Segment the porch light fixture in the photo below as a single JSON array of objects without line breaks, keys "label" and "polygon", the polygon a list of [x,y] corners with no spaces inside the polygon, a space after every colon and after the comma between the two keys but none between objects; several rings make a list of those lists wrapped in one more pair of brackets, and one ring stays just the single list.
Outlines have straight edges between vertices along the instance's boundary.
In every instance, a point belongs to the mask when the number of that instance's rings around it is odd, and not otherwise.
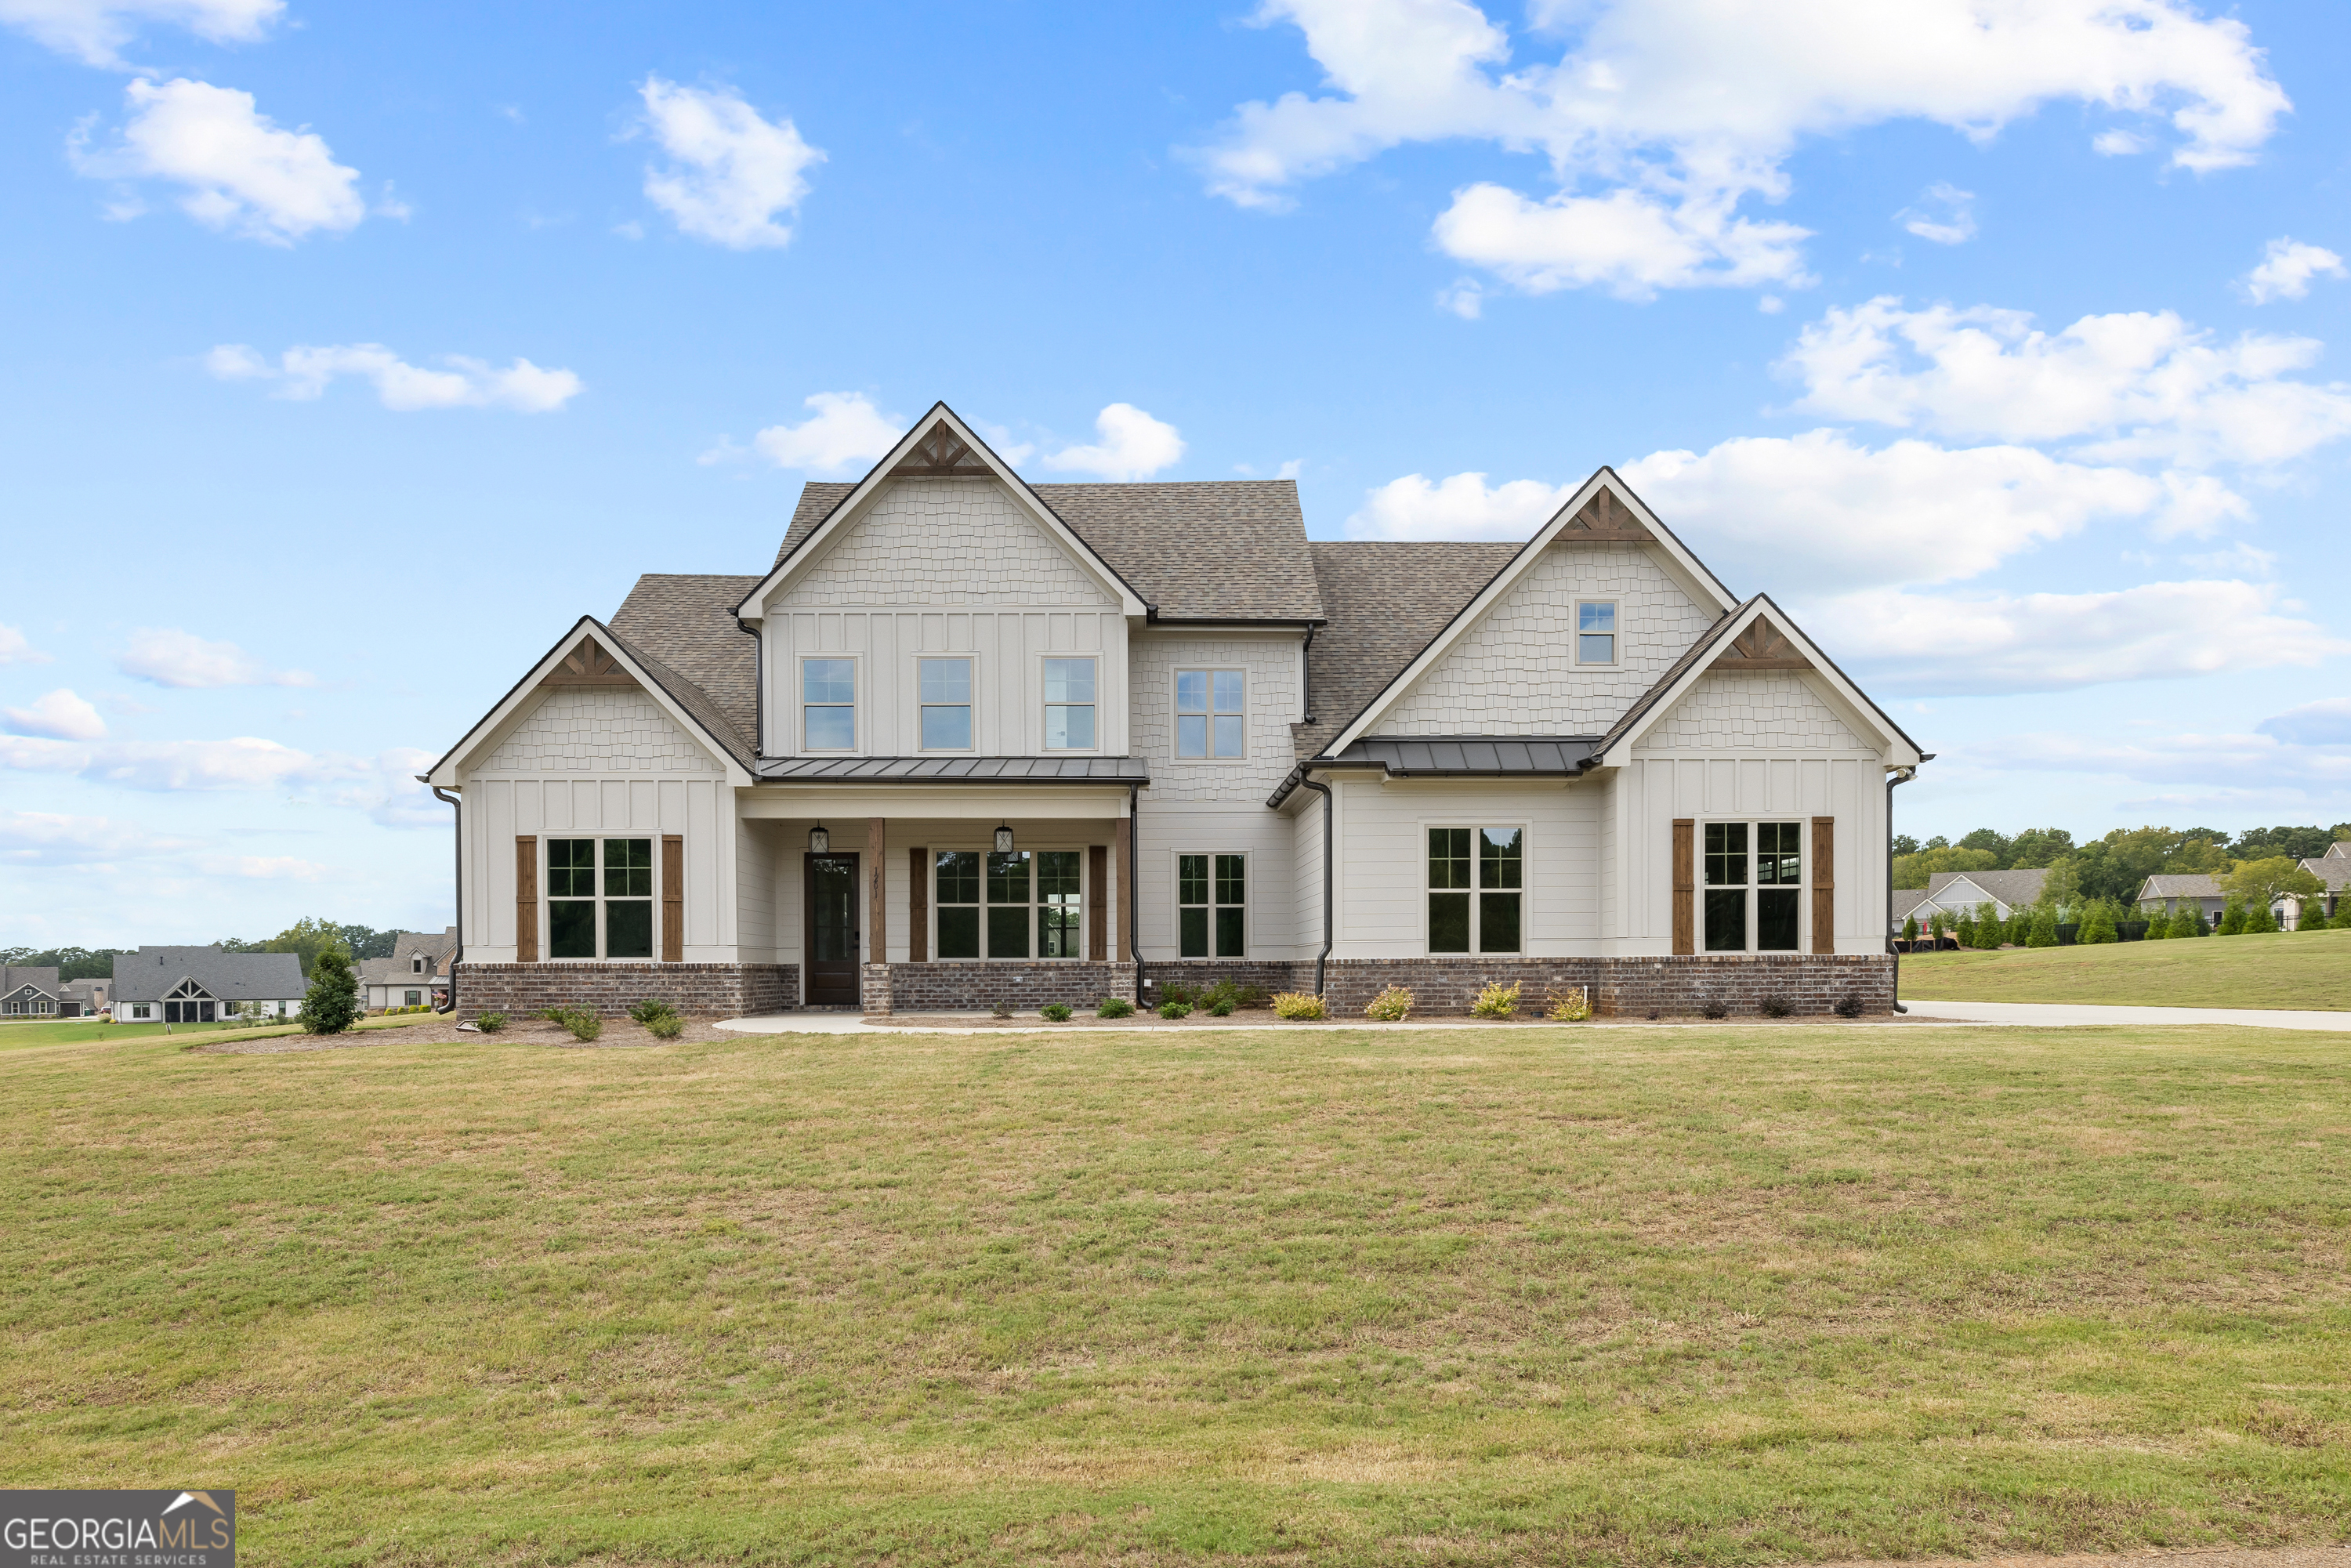
[{"label": "porch light fixture", "polygon": [[811,828],[809,836],[809,852],[815,854],[824,854],[830,852],[830,833],[826,827],[820,825]]},{"label": "porch light fixture", "polygon": [[1014,852],[1014,831],[1007,824],[996,828],[993,834],[993,844],[995,852],[1001,854],[1008,854]]}]

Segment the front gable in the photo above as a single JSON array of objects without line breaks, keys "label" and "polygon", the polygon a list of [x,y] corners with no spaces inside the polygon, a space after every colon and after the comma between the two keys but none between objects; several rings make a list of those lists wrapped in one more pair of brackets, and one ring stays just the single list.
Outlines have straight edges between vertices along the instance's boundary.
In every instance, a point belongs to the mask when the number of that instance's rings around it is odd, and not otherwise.
[{"label": "front gable", "polygon": [[1719,669],[1703,676],[1649,728],[1634,748],[1637,754],[1740,751],[1872,753],[1876,750],[1853,733],[1842,717],[1793,672],[1725,673]]},{"label": "front gable", "polygon": [[1118,609],[1118,595],[1085,570],[993,475],[953,477],[892,476],[851,517],[769,593],[764,602],[771,613],[800,609],[902,604]]}]

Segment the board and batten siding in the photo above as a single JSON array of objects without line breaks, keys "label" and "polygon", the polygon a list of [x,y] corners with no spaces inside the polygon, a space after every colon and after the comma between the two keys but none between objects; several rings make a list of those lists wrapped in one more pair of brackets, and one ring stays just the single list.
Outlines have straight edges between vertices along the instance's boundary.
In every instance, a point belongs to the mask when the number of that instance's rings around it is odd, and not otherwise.
[{"label": "board and batten siding", "polygon": [[1225,806],[1191,803],[1171,810],[1154,810],[1149,790],[1145,790],[1137,825],[1137,888],[1140,899],[1138,928],[1145,961],[1175,961],[1180,956],[1176,898],[1176,856],[1186,853],[1241,853],[1247,856],[1244,924],[1246,959],[1265,961],[1313,956],[1320,948],[1320,851],[1312,881],[1313,941],[1306,946],[1300,918],[1294,819],[1258,804]]},{"label": "board and batten siding", "polygon": [[1097,657],[1097,755],[1123,755],[1128,744],[1126,629],[1117,599],[1106,591],[1050,533],[1024,513],[994,479],[903,479],[892,481],[802,572],[764,602],[768,749],[772,756],[802,754],[799,662],[804,657],[851,657],[857,661],[857,756],[911,756],[920,753],[915,660],[922,655],[967,656],[974,660],[974,755],[1036,755],[1043,753],[1042,659],[1057,654]]},{"label": "board and batten siding", "polygon": [[[641,689],[616,687],[550,687],[511,718],[483,762],[463,779],[463,883],[467,961],[509,963],[516,959],[517,899],[516,839],[520,836],[681,836],[685,858],[684,962],[737,962],[739,883],[734,801],[720,762]],[[541,886],[533,891],[543,904],[545,857],[538,857]]]},{"label": "board and batten siding", "polygon": [[1358,776],[1335,779],[1340,850],[1334,958],[1416,958],[1426,954],[1427,829],[1524,825],[1522,942],[1528,956],[1603,956],[1596,862],[1604,789],[1591,782],[1380,781]]},{"label": "board and batten siding", "polygon": [[[1385,735],[1570,735],[1604,733],[1714,622],[1715,614],[1696,603],[1644,546],[1553,543],[1375,723],[1371,733]],[[1608,667],[1576,663],[1576,606],[1582,601],[1613,601],[1617,607],[1618,661]]]}]

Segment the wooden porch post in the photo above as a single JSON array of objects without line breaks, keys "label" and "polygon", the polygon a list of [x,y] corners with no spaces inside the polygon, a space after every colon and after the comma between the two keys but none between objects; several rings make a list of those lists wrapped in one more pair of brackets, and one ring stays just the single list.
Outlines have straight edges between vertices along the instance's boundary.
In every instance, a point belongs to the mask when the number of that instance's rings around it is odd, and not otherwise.
[{"label": "wooden porch post", "polygon": [[887,963],[885,886],[886,883],[886,819],[870,818],[866,858],[868,889],[866,893],[868,944],[862,962],[872,964]]},{"label": "wooden porch post", "polygon": [[1116,821],[1112,853],[1118,886],[1113,906],[1112,961],[1130,961],[1134,944],[1128,910],[1133,907],[1134,891],[1127,886],[1133,862],[1130,852],[1133,830],[1133,818],[1123,816]]}]

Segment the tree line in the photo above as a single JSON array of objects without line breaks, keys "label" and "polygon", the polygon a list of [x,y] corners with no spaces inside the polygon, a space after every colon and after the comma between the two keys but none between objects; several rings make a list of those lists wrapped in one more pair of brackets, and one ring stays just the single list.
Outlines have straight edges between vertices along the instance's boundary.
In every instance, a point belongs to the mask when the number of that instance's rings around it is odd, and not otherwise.
[{"label": "tree line", "polygon": [[[2220,878],[2262,862],[2283,862],[2269,873],[2281,879],[2300,859],[2322,856],[2332,842],[2351,838],[2351,822],[2327,828],[2286,826],[2251,830],[2234,836],[2220,829],[2154,827],[2112,831],[2100,839],[2077,844],[2070,831],[2057,828],[2028,829],[2012,835],[1980,828],[1954,842],[1938,835],[1921,843],[1914,837],[1900,834],[1894,840],[1894,886],[1922,890],[1935,873],[2017,869],[2047,869],[2082,900],[2104,900],[2127,907],[2150,874],[2205,874]],[[2303,891],[2297,887],[2281,886],[2275,891]]]},{"label": "tree line", "polygon": [[[253,940],[225,937],[213,944],[230,953],[288,952],[298,956],[303,975],[308,979],[319,954],[331,945],[350,961],[392,956],[400,928],[374,928],[305,917],[274,936]],[[111,977],[113,958],[135,949],[59,947],[42,949],[21,946],[0,949],[0,964],[21,967],[56,967],[60,981]]]}]

